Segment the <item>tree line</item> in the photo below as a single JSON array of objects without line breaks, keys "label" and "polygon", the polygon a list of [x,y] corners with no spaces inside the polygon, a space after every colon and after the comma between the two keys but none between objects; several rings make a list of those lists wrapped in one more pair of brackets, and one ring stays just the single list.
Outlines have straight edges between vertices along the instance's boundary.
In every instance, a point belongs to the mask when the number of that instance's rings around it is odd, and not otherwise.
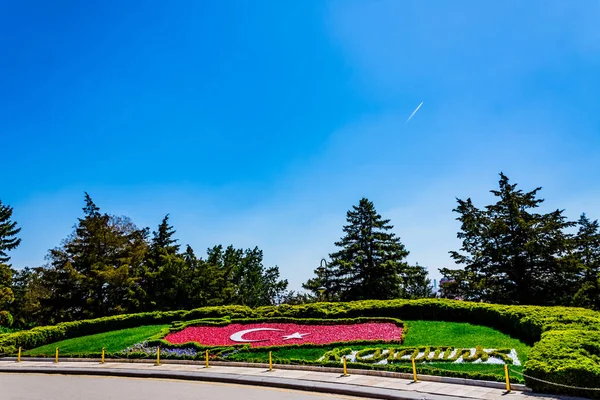
[{"label": "tree line", "polygon": [[286,291],[288,282],[281,279],[278,267],[265,267],[262,262],[263,254],[259,248],[239,249],[218,245],[208,249],[205,258],[198,257],[190,245],[182,249],[174,235],[168,214],[151,234],[148,228],[138,228],[128,217],[119,217],[102,213],[86,192],[83,217],[78,220],[73,233],[56,248],[49,250],[46,264],[39,267],[15,270],[6,264],[9,259],[5,252],[18,246],[16,222],[10,220],[12,208],[0,205],[0,247],[0,309],[4,308],[2,324],[7,325],[14,321],[21,327],[119,314],[160,310],[164,311],[231,304],[239,304],[254,307],[275,304]]},{"label": "tree line", "polygon": [[501,172],[498,189],[490,191],[497,199],[496,203],[478,209],[470,199],[457,199],[456,213],[461,226],[457,236],[462,242],[461,249],[449,252],[459,269],[439,268],[444,277],[440,284],[440,291],[435,293],[425,267],[407,263],[408,251],[394,232],[389,219],[382,218],[370,200],[363,198],[347,212],[342,238],[334,244],[338,250],[330,254],[314,272],[314,276],[302,285],[305,292],[298,293],[287,291],[288,281],[280,278],[279,267],[264,267],[261,249],[240,249],[218,245],[208,248],[205,257],[197,256],[191,246],[180,247],[167,214],[152,234],[148,228],[139,228],[128,218],[102,213],[86,192],[83,217],[79,219],[72,234],[57,247],[48,251],[46,264],[35,268],[12,269],[8,253],[20,244],[20,229],[12,218],[12,208],[0,202],[0,325],[28,326],[133,312],[182,309],[233,304],[247,305],[252,307],[285,303],[294,304],[318,301],[344,301],[378,299],[441,297],[506,304],[567,305],[600,309],[600,225],[583,214],[578,221],[568,221],[562,209],[540,214],[539,188],[524,193]]}]

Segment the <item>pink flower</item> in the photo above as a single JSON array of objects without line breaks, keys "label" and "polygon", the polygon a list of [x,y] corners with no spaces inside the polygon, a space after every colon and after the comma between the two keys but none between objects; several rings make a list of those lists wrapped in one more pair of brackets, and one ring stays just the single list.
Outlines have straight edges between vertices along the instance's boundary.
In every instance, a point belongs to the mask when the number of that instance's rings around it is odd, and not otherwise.
[{"label": "pink flower", "polygon": [[311,343],[316,344],[325,344],[336,342],[381,340],[386,341],[400,341],[403,329],[391,323],[368,322],[370,323],[327,325],[313,325],[286,323],[273,323],[233,324],[218,327],[212,326],[198,326],[188,327],[178,332],[168,334],[164,340],[174,344],[180,344],[190,342],[196,342],[202,345],[223,346],[221,345],[249,344],[254,347],[301,344]]}]

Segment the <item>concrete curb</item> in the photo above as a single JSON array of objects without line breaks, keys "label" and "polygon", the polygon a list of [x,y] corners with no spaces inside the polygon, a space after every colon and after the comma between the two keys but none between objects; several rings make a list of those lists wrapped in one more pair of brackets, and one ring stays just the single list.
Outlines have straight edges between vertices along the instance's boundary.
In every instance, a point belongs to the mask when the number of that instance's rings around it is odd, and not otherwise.
[{"label": "concrete curb", "polygon": [[100,369],[68,367],[52,367],[24,367],[12,368],[0,367],[0,373],[31,373],[96,376],[108,376],[138,378],[172,379],[223,383],[267,387],[274,387],[286,389],[377,399],[396,400],[422,400],[425,396],[427,400],[464,400],[466,397],[441,395],[395,389],[361,386],[343,383],[334,383],[271,377],[267,375],[261,377],[235,374],[229,374],[205,372],[164,371],[132,370],[105,368]]},{"label": "concrete curb", "polygon": [[[505,383],[501,382],[479,380],[460,378],[425,375],[418,374],[419,381],[425,381],[463,385],[499,389],[505,389]],[[360,369],[347,369],[348,373],[352,375],[360,375],[384,377],[390,378],[413,379],[412,374],[387,371]],[[341,368],[303,365],[274,364],[274,369],[289,370],[299,370],[319,372],[341,373]],[[211,361],[210,365],[220,366],[235,367],[268,368],[269,364],[235,362]],[[116,362],[154,364],[155,361],[151,359],[107,359],[105,363]],[[203,363],[195,360],[184,360],[162,359],[160,363],[165,364],[204,365]],[[59,362],[99,362],[99,359],[85,358],[61,358]],[[50,358],[34,357],[22,357],[22,361],[49,362],[55,361]],[[531,389],[524,385],[515,383],[510,385],[513,390],[525,392],[531,392]],[[7,357],[0,360],[16,361],[16,357]]]}]

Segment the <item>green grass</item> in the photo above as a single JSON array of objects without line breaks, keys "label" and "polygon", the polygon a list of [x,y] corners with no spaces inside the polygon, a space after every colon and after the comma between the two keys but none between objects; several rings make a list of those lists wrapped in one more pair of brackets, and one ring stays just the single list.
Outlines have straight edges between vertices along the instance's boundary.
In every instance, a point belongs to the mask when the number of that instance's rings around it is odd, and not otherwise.
[{"label": "green grass", "polygon": [[106,352],[117,352],[135,344],[145,340],[169,325],[150,325],[135,328],[125,329],[69,339],[53,343],[26,351],[22,354],[30,356],[38,356],[42,355],[49,356],[53,356],[55,352],[57,346],[61,356],[65,355],[85,353],[100,353],[103,346]]},{"label": "green grass", "polygon": [[[465,323],[430,321],[405,321],[408,329],[403,347],[430,346],[449,346],[471,348],[480,345],[486,348],[516,348],[521,364],[526,361],[530,347],[519,341],[491,328]],[[88,353],[98,353],[104,346],[107,352],[117,352],[142,341],[157,333],[169,325],[152,325],[103,333],[65,340],[26,351],[23,355],[36,356],[40,355],[53,356],[56,347],[59,347],[61,356]],[[298,359],[310,361],[316,361],[327,351],[337,347],[351,347],[354,351],[369,347],[379,347],[388,348],[390,344],[376,344],[366,345],[335,346],[326,346],[318,348],[291,347],[278,349],[273,351],[274,360],[283,360]],[[428,363],[419,365],[422,369],[429,367],[455,371],[474,371],[494,373],[499,375],[503,374],[503,365],[464,363],[460,364],[446,363]],[[234,361],[252,361],[268,362],[268,350],[258,350],[254,351],[242,351],[229,355],[226,359]],[[521,371],[522,367],[514,367],[510,368]]]},{"label": "green grass", "polygon": [[[520,341],[491,328],[465,323],[430,321],[420,321],[405,321],[408,328],[407,334],[402,347],[431,346],[449,346],[471,348],[481,345],[485,348],[516,348],[521,364],[526,361],[530,347]],[[273,351],[273,358],[278,359],[299,359],[315,361],[321,357],[325,352],[334,348],[328,346],[321,348],[298,348],[280,349]],[[480,364],[464,363],[460,364],[444,363],[428,363],[427,366],[454,371],[474,371],[503,373],[503,366],[487,364]],[[230,355],[229,359],[239,361],[255,360],[268,361],[268,351],[255,351],[251,352],[241,352]],[[365,348],[381,347],[386,348],[391,346],[384,344],[367,345],[335,346],[340,347],[350,347],[354,350]],[[520,371],[523,367],[511,367]]]},{"label": "green grass", "polygon": [[478,345],[488,348],[509,348],[522,349],[527,352],[530,347],[520,341],[498,331],[488,327],[465,323],[430,321],[420,321],[405,321],[408,327],[407,333],[404,346],[421,346],[432,345],[437,346],[474,347]]}]

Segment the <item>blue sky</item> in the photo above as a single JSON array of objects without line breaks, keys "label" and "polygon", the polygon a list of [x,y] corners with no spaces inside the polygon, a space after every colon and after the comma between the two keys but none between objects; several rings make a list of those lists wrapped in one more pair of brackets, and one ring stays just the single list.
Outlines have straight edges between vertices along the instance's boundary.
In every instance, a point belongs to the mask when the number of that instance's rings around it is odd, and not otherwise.
[{"label": "blue sky", "polygon": [[[299,288],[341,235],[346,211],[363,196],[373,200],[380,214],[390,219],[410,253],[409,260],[427,266],[435,279],[440,267],[453,266],[447,251],[458,248],[455,198],[472,197],[481,207],[491,200],[488,191],[496,186],[500,170],[527,190],[541,185],[546,208],[564,208],[571,219],[585,211],[593,219],[600,218],[600,190],[597,172],[600,166],[600,28],[600,3],[596,1],[353,1],[103,1],[0,1],[0,139],[3,162],[0,199],[14,207],[14,216],[22,228],[22,246],[11,254],[14,267],[41,265],[47,252],[70,233],[83,207],[83,192],[87,190],[104,212],[130,216],[137,225],[154,228],[168,212],[182,244],[191,244],[199,253],[218,243],[264,249],[266,265],[278,265],[293,290]],[[421,101],[425,104],[408,124],[404,121]]]}]

